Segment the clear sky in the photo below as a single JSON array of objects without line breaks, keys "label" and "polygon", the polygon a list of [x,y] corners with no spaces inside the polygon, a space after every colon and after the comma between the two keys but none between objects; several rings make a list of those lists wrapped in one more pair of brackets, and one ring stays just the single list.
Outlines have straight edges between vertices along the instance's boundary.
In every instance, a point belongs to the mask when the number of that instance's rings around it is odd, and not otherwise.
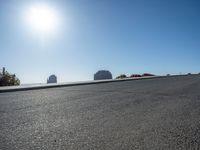
[{"label": "clear sky", "polygon": [[[129,75],[133,73],[142,73],[147,72],[160,75],[186,73],[200,73],[200,0],[50,0],[0,0],[0,67],[5,66],[8,71],[14,73],[18,76],[22,83],[44,83],[50,74],[56,74],[59,82],[64,82],[84,80],[92,80],[95,72],[102,69],[110,70],[114,77],[123,73]],[[30,8],[36,5],[48,7],[56,16],[54,29],[48,32],[36,31],[33,26],[27,23]]]}]

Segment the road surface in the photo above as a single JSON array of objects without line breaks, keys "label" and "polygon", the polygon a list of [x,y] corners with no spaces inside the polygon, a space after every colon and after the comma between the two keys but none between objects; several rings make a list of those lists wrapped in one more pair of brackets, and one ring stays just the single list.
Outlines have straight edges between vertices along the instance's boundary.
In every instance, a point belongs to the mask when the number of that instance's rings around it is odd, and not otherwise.
[{"label": "road surface", "polygon": [[76,86],[14,92],[0,93],[0,149],[3,150],[94,150],[123,150],[142,149],[146,150],[171,149],[200,149],[200,75],[189,75],[187,76],[180,76],[128,81]]}]

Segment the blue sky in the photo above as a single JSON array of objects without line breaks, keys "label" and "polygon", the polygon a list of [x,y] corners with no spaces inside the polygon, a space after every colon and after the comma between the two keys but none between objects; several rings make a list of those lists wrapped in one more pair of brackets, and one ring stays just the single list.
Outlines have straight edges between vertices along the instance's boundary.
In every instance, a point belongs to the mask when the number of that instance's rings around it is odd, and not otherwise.
[{"label": "blue sky", "polygon": [[[110,70],[114,77],[123,73],[129,75],[133,73],[142,73],[147,72],[162,75],[169,73],[171,74],[188,73],[196,73],[200,72],[200,48],[200,0],[101,0],[73,0],[69,1],[65,0],[39,0],[0,0],[0,67],[5,66],[8,71],[16,74],[20,79],[22,83],[44,83],[50,74],[56,74],[59,82],[64,82],[84,80],[92,80],[95,72],[102,69]],[[28,26],[24,18],[27,8],[37,4],[46,5],[56,11],[59,18],[58,22],[59,26],[54,33],[46,34],[35,32]]]}]

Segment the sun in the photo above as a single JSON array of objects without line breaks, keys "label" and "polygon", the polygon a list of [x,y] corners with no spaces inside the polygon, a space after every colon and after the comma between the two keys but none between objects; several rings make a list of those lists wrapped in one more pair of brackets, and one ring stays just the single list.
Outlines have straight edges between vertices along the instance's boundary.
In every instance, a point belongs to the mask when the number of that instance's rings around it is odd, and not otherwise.
[{"label": "sun", "polygon": [[35,5],[29,8],[27,14],[26,12],[26,17],[29,24],[35,31],[44,32],[51,32],[56,29],[56,28],[58,21],[58,17],[55,10],[48,6],[44,5]]}]

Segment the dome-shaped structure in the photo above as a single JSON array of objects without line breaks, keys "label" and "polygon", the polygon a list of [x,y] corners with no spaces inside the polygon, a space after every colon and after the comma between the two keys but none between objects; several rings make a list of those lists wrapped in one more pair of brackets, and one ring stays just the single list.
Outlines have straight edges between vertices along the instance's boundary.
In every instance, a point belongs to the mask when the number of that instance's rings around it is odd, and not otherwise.
[{"label": "dome-shaped structure", "polygon": [[101,80],[108,79],[112,79],[112,75],[110,71],[106,70],[102,70],[98,71],[98,72],[94,74],[94,80]]},{"label": "dome-shaped structure", "polygon": [[47,78],[47,83],[57,83],[57,79],[56,75],[50,75],[48,79]]}]

